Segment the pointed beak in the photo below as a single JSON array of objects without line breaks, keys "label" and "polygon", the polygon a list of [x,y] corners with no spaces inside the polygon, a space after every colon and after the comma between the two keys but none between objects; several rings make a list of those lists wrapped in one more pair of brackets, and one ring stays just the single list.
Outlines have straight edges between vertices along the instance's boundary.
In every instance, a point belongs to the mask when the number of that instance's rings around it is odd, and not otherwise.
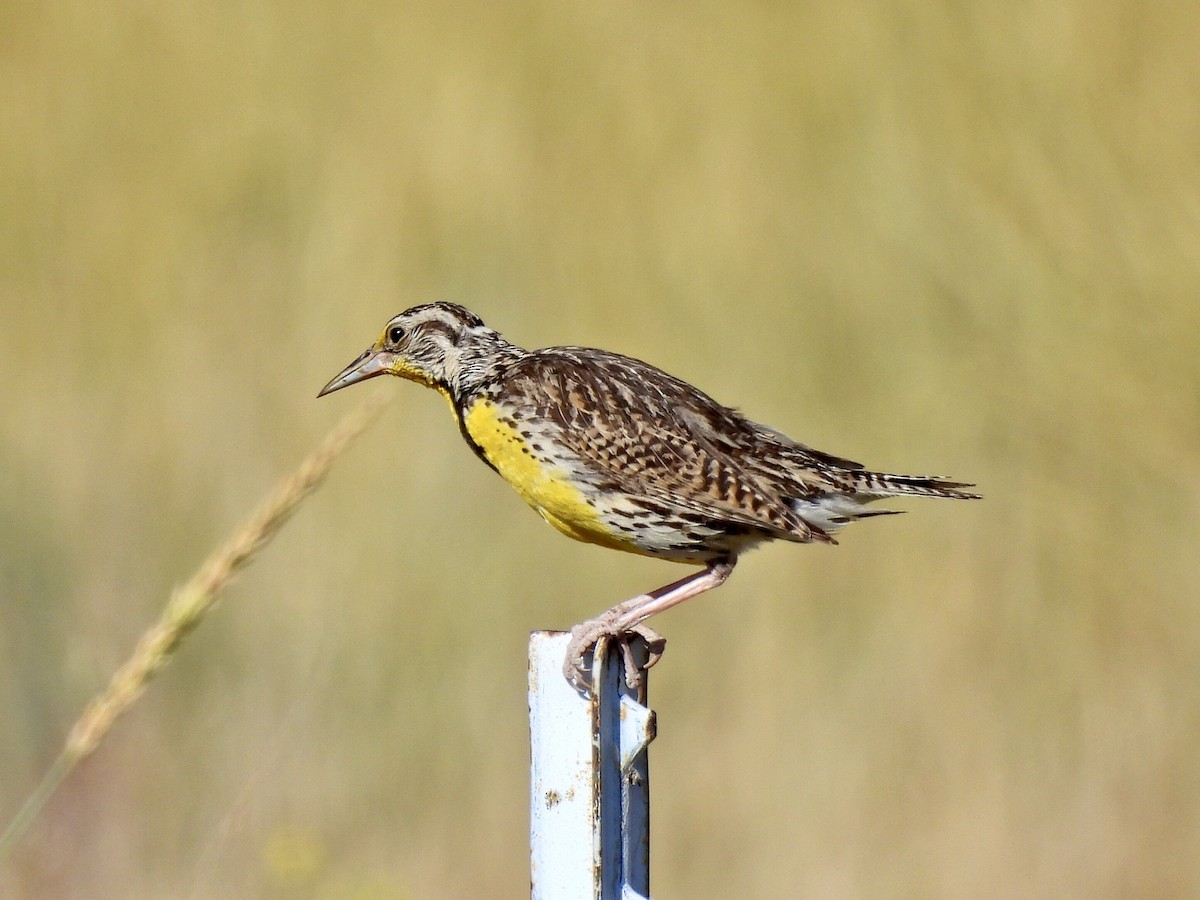
[{"label": "pointed beak", "polygon": [[372,346],[330,381],[318,394],[318,398],[354,384],[390,372],[389,366],[394,357],[393,353]]}]

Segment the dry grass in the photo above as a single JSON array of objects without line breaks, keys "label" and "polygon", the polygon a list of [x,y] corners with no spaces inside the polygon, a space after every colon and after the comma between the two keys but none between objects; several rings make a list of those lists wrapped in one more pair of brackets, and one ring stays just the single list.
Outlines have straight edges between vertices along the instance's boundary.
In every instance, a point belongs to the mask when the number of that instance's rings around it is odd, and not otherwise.
[{"label": "dry grass", "polygon": [[129,711],[147,687],[149,680],[171,660],[181,642],[196,628],[217,603],[225,587],[273,537],[324,478],[333,463],[372,420],[383,404],[378,396],[345,418],[287,479],[282,482],[255,513],[231,534],[227,542],[216,550],[190,580],[175,589],[159,621],[142,635],[129,659],[116,671],[105,690],[91,700],[69,732],[63,750],[0,837],[0,867],[8,862],[9,855],[63,780],[99,747],[118,719]]},{"label": "dry grass", "polygon": [[[591,343],[643,356],[804,441],[884,468],[942,471],[981,484],[982,504],[908,504],[912,514],[856,527],[836,549],[778,547],[752,554],[723,589],[657,623],[672,642],[650,688],[662,723],[653,758],[655,894],[667,897],[1191,896],[1200,893],[1200,604],[1200,415],[1200,234],[1198,8],[1117,0],[1039,4],[399,4],[192,6],[8,4],[0,21],[0,722],[0,819],[18,808],[88,697],[100,692],[175,579],[352,397],[311,398],[402,306],[444,297],[468,304],[518,343]],[[670,567],[572,544],[553,534],[464,449],[438,398],[411,385],[375,383],[355,390],[402,395],[401,404],[228,594],[255,597],[195,631],[158,684],[54,797],[0,882],[1,895],[518,897],[526,894],[524,644],[529,628],[561,627],[678,574]]]}]

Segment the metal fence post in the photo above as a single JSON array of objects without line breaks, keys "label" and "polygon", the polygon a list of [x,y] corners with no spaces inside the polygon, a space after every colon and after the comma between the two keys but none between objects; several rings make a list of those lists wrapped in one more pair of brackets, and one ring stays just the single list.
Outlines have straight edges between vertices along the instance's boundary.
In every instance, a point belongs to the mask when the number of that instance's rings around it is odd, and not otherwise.
[{"label": "metal fence post", "polygon": [[[538,631],[531,634],[529,646],[529,696],[531,743],[531,895],[534,900],[634,900],[649,897],[649,781],[646,748],[655,735],[655,714],[645,706],[646,672],[642,673],[640,698],[625,684],[621,648],[599,645],[592,671],[594,689],[590,697],[581,696],[565,680],[562,669],[569,633]],[[646,662],[645,644],[638,639],[632,646],[638,665]]]}]

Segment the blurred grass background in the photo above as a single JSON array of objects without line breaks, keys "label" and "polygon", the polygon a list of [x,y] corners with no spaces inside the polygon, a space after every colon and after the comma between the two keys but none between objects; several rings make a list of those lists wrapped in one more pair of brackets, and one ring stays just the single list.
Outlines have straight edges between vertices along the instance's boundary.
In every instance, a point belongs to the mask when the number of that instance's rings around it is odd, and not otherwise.
[{"label": "blurred grass background", "polygon": [[[440,298],[465,303],[519,344],[595,344],[646,358],[807,443],[890,470],[943,472],[980,483],[983,504],[909,503],[910,516],[852,528],[838,548],[769,547],[748,557],[725,589],[657,622],[672,644],[651,685],[662,734],[652,749],[656,897],[1180,897],[1200,894],[1200,225],[1199,6],[1180,3],[542,3],[17,3],[0,10],[0,815],[7,820],[60,746],[66,731],[181,580],[356,399],[313,396],[399,309]],[[519,897],[527,895],[526,631],[567,625],[682,571],[562,540],[464,449],[439,397],[409,384],[373,382],[397,399],[95,756],[63,787],[0,880],[4,897]]]}]

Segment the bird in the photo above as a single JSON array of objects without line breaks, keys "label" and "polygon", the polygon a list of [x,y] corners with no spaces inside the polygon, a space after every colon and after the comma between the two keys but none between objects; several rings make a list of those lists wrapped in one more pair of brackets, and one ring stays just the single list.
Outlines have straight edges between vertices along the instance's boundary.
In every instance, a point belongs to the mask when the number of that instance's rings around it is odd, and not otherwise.
[{"label": "bird", "polygon": [[[661,655],[664,640],[644,623],[652,616],[724,584],[743,553],[768,541],[834,544],[836,531],[859,519],[902,512],[870,507],[871,502],[898,495],[978,500],[972,484],[939,476],[889,474],[868,470],[860,463],[811,448],[720,403],[692,385],[636,358],[609,351],[569,345],[528,350],[511,343],[462,305],[441,301],[412,307],[391,318],[376,341],[325,385],[318,398],[380,375],[396,376],[434,389],[447,401],[464,442],[554,528],[573,539],[648,557],[702,566],[701,571],[624,601],[572,628],[563,673],[581,694],[591,689],[587,657],[599,639],[622,641],[639,633],[651,648],[647,668]],[[632,658],[626,643],[627,682]]]}]

